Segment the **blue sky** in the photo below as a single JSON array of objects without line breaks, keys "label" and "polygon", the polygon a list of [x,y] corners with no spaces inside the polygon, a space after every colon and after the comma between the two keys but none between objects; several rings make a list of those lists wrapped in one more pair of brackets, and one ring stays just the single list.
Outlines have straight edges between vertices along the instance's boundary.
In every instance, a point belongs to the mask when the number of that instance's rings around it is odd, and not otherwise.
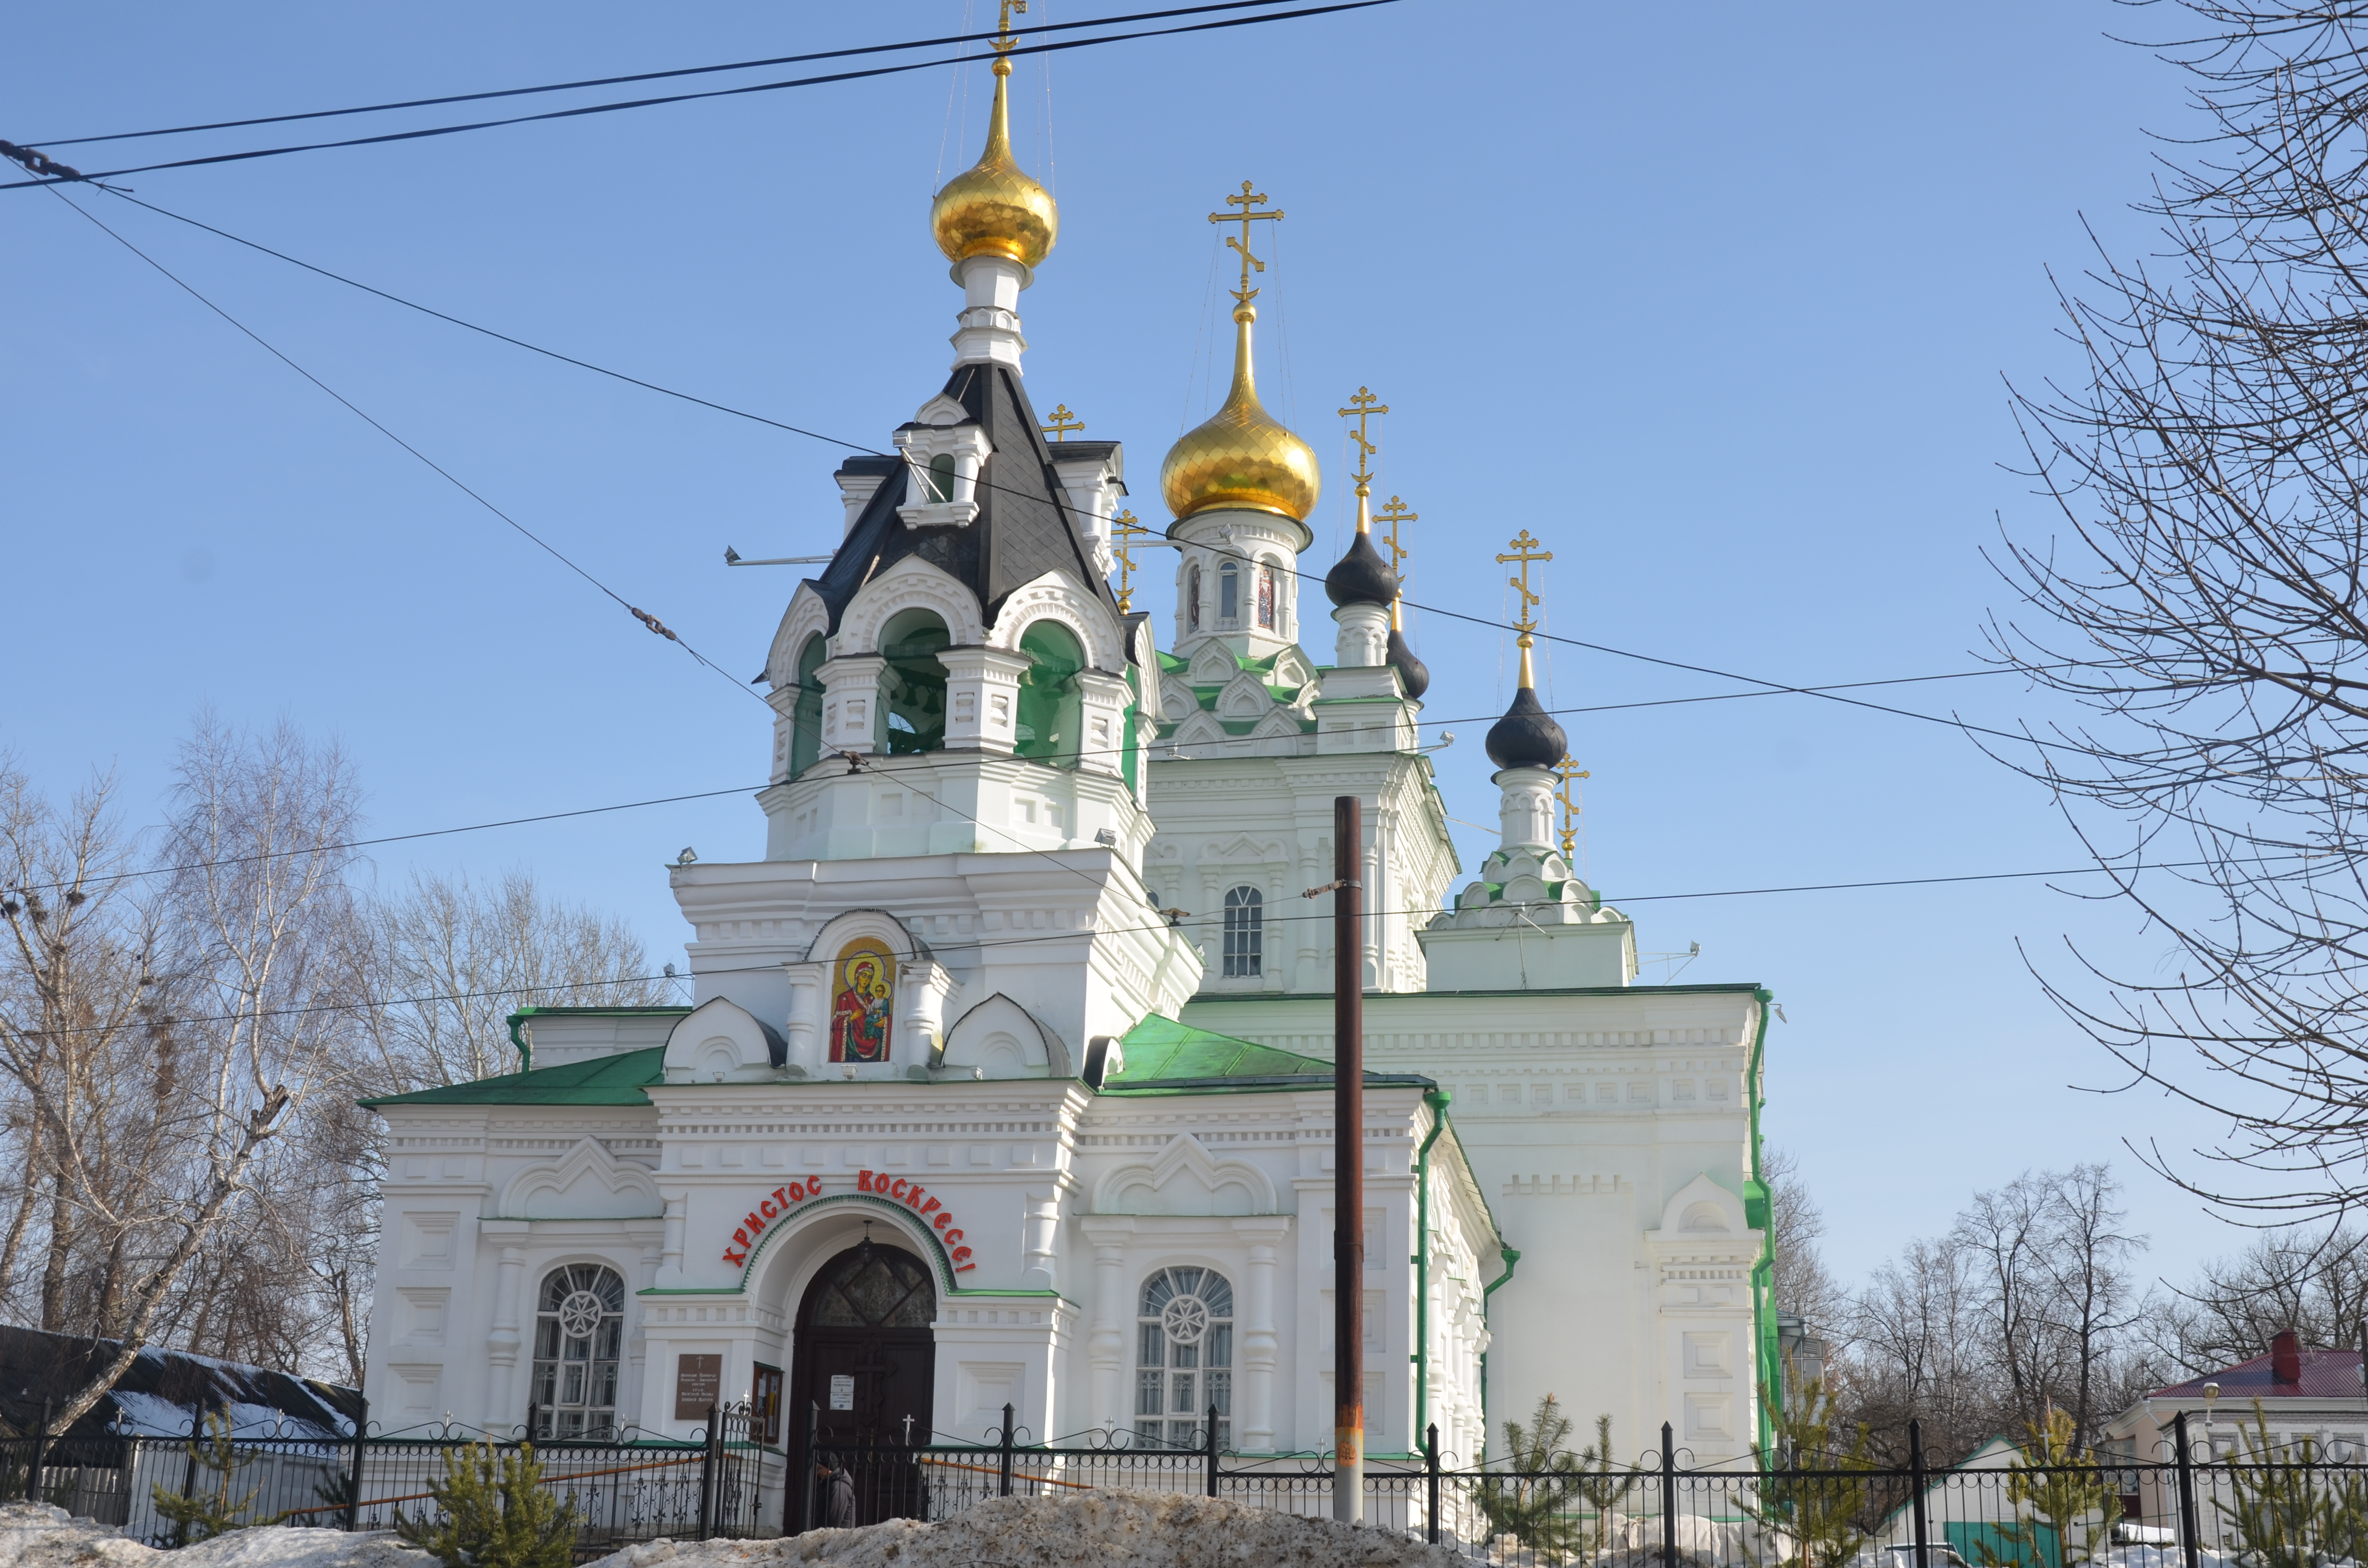
[{"label": "blue sky", "polygon": [[[1666,658],[1803,684],[1962,671],[2004,588],[1980,557],[1999,528],[2044,539],[2053,521],[2019,477],[2006,389],[2069,371],[2048,280],[2084,267],[2087,221],[2123,254],[2152,247],[2137,215],[2158,132],[2185,125],[2177,74],[2108,34],[2152,17],[2095,0],[1957,6],[1457,6],[1407,0],[1359,14],[1064,54],[1015,76],[1016,148],[1061,200],[1061,242],[1023,301],[1031,395],[1128,444],[1136,511],[1156,523],[1158,458],[1224,392],[1213,206],[1249,177],[1280,206],[1260,329],[1265,391],[1326,462],[1314,572],[1336,556],[1350,505],[1338,405],[1361,383],[1385,399],[1380,485],[1415,506],[1413,597],[1474,614],[1507,613],[1496,550],[1523,527],[1545,540],[1548,630]],[[388,833],[761,781],[768,717],[40,190],[0,193],[10,310],[0,313],[1,517],[12,648],[0,740],[57,792],[108,767],[143,821],[195,710],[340,736]],[[933,187],[977,155],[989,79],[979,67],[131,178],[142,198],[529,340],[776,418],[876,445],[941,383],[958,295],[926,230]],[[2116,1074],[2038,994],[2017,945],[2061,972],[2066,937],[2135,970],[2164,957],[2125,913],[2024,883],[1633,903],[1646,951],[1702,950],[1682,979],[1760,981],[1778,994],[1767,1119],[1829,1211],[1831,1260],[1855,1275],[2028,1165],[2112,1159],[2169,1273],[2242,1241],[2125,1154],[2123,1138],[2187,1147],[2215,1130],[2153,1093],[2089,1094]],[[837,542],[836,449],[629,389],[429,321],[87,191],[76,199],[264,337],[740,676],[757,671],[795,574],[723,568],[720,553],[809,554]],[[248,6],[225,13],[100,3],[24,14],[0,68],[11,140],[59,137],[720,61],[965,29],[993,10],[934,0],[893,7]],[[1588,784],[1588,871],[1611,897],[2079,864],[2045,800],[1946,727],[1782,696],[1568,720]],[[687,843],[712,860],[761,853],[759,813],[733,798],[396,846],[375,868],[531,869],[551,890],[627,916],[664,959],[683,938],[659,866]],[[1508,697],[1508,637],[1418,612],[1410,629],[1461,744],[1440,757],[1452,812],[1494,821],[1480,735]],[[1733,690],[1731,683],[1565,647],[1544,661],[1553,706]],[[2009,677],[1874,693],[1900,706],[2003,725],[2049,711]],[[176,140],[183,155],[312,138],[262,129]],[[150,160],[60,146],[85,168]],[[1031,21],[1084,17],[1071,0],[1040,0]],[[1157,557],[1143,603],[1169,608]],[[1460,829],[1468,867],[1489,835]]]}]

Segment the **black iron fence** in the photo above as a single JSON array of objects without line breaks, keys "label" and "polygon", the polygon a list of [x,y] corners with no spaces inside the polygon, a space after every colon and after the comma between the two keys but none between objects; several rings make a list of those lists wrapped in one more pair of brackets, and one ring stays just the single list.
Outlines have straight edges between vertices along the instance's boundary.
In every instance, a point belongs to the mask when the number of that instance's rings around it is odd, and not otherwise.
[{"label": "black iron fence", "polygon": [[[2198,1459],[2182,1433],[2160,1458],[2029,1465],[2009,1449],[1950,1469],[1928,1470],[1915,1447],[1906,1468],[1824,1460],[1775,1468],[1691,1468],[1665,1428],[1661,1451],[1625,1467],[1559,1458],[1543,1470],[1442,1465],[1434,1445],[1414,1458],[1368,1460],[1360,1515],[1369,1525],[1438,1542],[1492,1568],[2292,1568],[2368,1563],[2368,1464],[2330,1461],[2308,1446]],[[988,1444],[831,1448],[810,1434],[806,1474],[792,1474],[784,1446],[766,1442],[746,1406],[717,1408],[695,1439],[548,1440],[533,1445],[543,1487],[574,1506],[583,1556],[648,1538],[759,1537],[896,1517],[944,1520],[990,1498],[1110,1493],[1204,1494],[1318,1518],[1332,1514],[1332,1469],[1325,1457],[1225,1453],[1207,1433],[1194,1448],[1140,1443],[1121,1434],[1073,1445],[1023,1443],[1010,1414]],[[158,1499],[197,1499],[223,1520],[375,1530],[438,1514],[430,1484],[444,1479],[448,1453],[482,1435],[444,1432],[359,1438],[99,1437],[0,1442],[0,1499],[35,1496],[166,1547],[183,1531]],[[512,1453],[527,1445],[507,1434],[493,1446]]]}]

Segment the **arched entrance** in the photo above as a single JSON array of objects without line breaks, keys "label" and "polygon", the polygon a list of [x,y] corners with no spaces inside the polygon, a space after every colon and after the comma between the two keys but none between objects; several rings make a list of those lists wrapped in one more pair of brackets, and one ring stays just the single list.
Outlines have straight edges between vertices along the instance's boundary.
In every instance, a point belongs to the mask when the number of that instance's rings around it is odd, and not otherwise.
[{"label": "arched entrance", "polygon": [[925,1262],[908,1252],[866,1239],[827,1261],[805,1290],[795,1319],[790,1412],[791,1468],[785,1529],[823,1522],[825,1514],[818,1500],[806,1515],[816,1459],[844,1455],[856,1477],[857,1524],[918,1515],[922,1501],[916,1467],[875,1452],[931,1442],[936,1291]]}]

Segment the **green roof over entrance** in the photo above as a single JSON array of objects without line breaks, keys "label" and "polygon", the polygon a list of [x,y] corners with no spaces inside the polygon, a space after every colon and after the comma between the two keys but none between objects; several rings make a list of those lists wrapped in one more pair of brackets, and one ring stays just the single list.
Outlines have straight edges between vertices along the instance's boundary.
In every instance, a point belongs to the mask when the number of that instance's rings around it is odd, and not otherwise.
[{"label": "green roof over entrance", "polygon": [[662,1082],[664,1047],[652,1047],[565,1064],[360,1101],[366,1108],[397,1105],[484,1105],[645,1106],[651,1104],[642,1088]]},{"label": "green roof over entrance", "polygon": [[[1328,1062],[1195,1028],[1156,1015],[1145,1018],[1121,1038],[1122,1071],[1104,1079],[1100,1090],[1107,1094],[1167,1094],[1239,1090],[1324,1087],[1334,1082],[1333,1065]],[[1419,1085],[1431,1082],[1421,1075],[1366,1073],[1368,1085]]]}]

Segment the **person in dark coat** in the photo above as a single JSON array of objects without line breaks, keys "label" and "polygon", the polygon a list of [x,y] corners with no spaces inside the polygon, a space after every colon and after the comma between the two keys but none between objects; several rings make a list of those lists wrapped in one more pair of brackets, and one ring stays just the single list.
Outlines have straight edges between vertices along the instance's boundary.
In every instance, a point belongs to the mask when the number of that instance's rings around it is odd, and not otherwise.
[{"label": "person in dark coat", "polygon": [[834,1528],[852,1528],[857,1523],[855,1491],[851,1471],[843,1467],[835,1467],[825,1456],[817,1461],[816,1470],[818,1527]]}]

